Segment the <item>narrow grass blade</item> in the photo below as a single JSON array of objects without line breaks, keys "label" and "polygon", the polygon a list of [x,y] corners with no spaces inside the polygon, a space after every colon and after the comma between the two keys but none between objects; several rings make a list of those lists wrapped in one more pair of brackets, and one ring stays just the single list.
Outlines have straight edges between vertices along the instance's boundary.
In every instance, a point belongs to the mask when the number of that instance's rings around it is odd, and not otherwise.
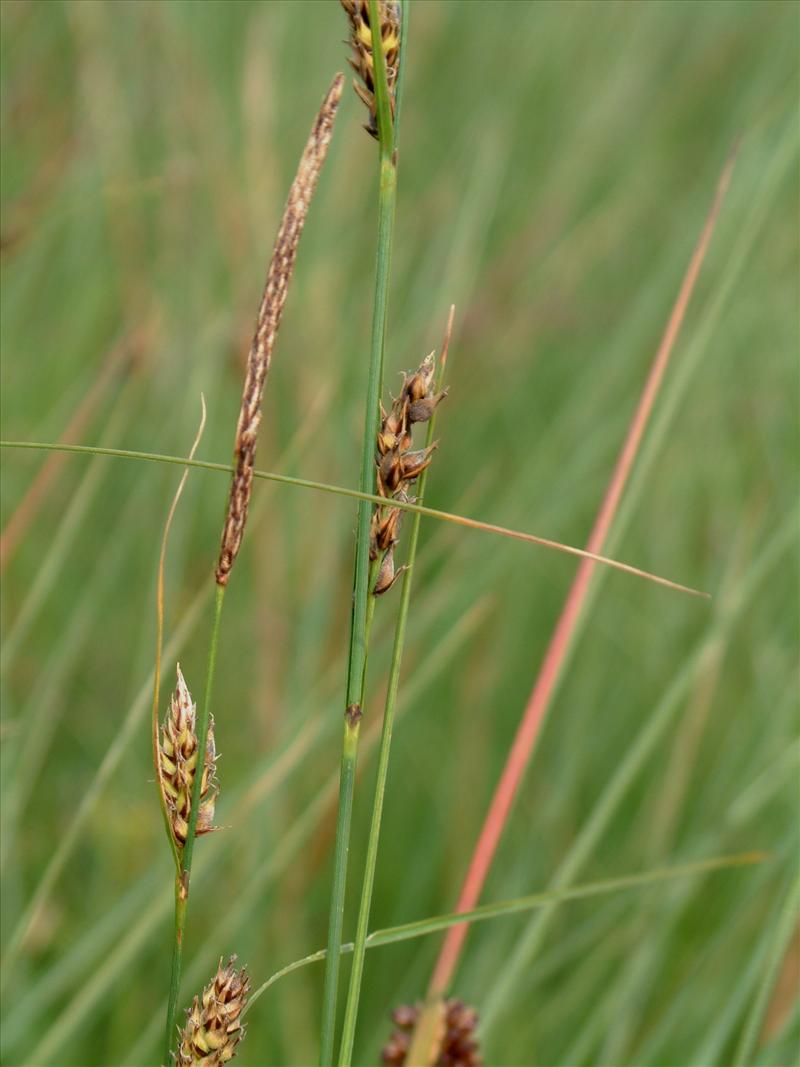
[{"label": "narrow grass blade", "polygon": [[[487,522],[409,502],[399,500],[393,502],[393,506],[422,516],[472,529],[529,543],[591,561],[685,594],[708,599],[709,594],[601,554],[536,535]],[[66,445],[43,442],[0,441],[0,447],[75,452],[119,458],[192,466],[201,469],[230,474],[233,469],[232,465],[194,460],[190,464],[182,457],[161,454],[87,446]],[[384,499],[375,494],[340,486],[255,469],[253,475],[256,479],[348,497],[372,504],[384,504]]]},{"label": "narrow grass blade", "polygon": [[733,1062],[733,1067],[746,1067],[753,1062],[753,1055],[769,999],[783,958],[800,914],[800,878],[795,877],[786,898],[785,903],[778,918],[768,956],[756,994],[749,1012],[738,1044]]},{"label": "narrow grass blade", "polygon": [[[565,889],[554,890],[481,906],[465,913],[460,912],[423,919],[375,931],[367,937],[367,948],[381,947],[426,936],[454,927],[463,922],[478,922],[515,915],[547,906],[635,889],[646,888],[668,880],[709,874],[713,872],[762,863],[769,857],[756,851],[712,858],[707,860],[594,882]],[[318,951],[291,963],[274,974],[253,992],[247,1008],[247,1012],[270,986],[286,975],[302,967],[325,958],[326,950]],[[352,953],[354,945],[350,943],[342,945],[342,952]]]},{"label": "narrow grass blade", "polygon": [[[99,489],[105,473],[93,462],[82,477],[78,487],[72,495],[56,533],[42,561],[34,581],[26,593],[14,622],[9,628],[0,653],[0,672],[5,672],[19,650],[43,606],[60,573],[64,560]],[[112,410],[102,436],[112,441],[122,435],[130,416],[129,410],[130,400],[129,392],[124,389]]]},{"label": "narrow grass blade", "polygon": [[[0,573],[2,573],[36,514],[63,466],[64,454],[49,456],[37,473],[0,534]],[[90,420],[128,353],[128,338],[122,337],[112,347],[99,371],[75,409],[60,438],[61,442],[71,442],[81,437]]]},{"label": "narrow grass blade", "polygon": [[[719,613],[704,639],[700,641],[627,749],[613,776],[597,799],[591,814],[552,879],[553,888],[566,887],[591,855],[618,809],[628,790],[643,768],[682,705],[698,669],[715,643],[727,641],[732,630],[772,569],[779,563],[795,537],[797,516],[793,515],[773,536],[749,569],[742,583],[718,609]],[[514,986],[531,957],[538,948],[554,913],[546,908],[530,925],[518,942],[513,953],[498,976],[482,1009],[483,1028],[486,1033],[495,1023],[503,1007],[512,1000]]]},{"label": "narrow grass blade", "polygon": [[[470,911],[479,898],[512,806],[558,683],[595,568],[592,560],[583,560],[571,586],[487,812],[464,882],[458,904],[459,910]],[[735,148],[723,168],[708,216],[693,253],[624,442],[587,544],[587,552],[599,553],[603,548],[635,459],[693,291],[730,182],[735,155]],[[450,931],[443,945],[432,976],[429,991],[431,995],[440,995],[450,986],[467,934],[467,925]]]},{"label": "narrow grass blade", "polygon": [[[165,564],[170,531],[189,473],[189,468],[185,467],[166,517],[162,538],[157,571],[156,598],[156,639],[153,678],[153,696],[151,722],[152,744],[152,751],[158,797],[163,817],[166,834],[176,866],[180,867],[180,861],[171,827],[166,805],[159,752],[159,699],[163,640],[164,608]],[[205,399],[201,393],[201,416],[197,432],[189,453],[189,460],[193,459],[200,442],[206,424],[206,408]]]}]

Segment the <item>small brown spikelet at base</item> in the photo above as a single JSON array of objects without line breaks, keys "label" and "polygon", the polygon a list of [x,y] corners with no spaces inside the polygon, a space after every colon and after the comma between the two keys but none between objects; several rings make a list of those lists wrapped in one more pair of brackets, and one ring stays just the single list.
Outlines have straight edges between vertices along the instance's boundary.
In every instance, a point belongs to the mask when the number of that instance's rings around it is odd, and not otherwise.
[{"label": "small brown spikelet at base", "polygon": [[233,1059],[239,1044],[245,1035],[245,1029],[240,1019],[250,989],[250,981],[245,969],[235,970],[236,955],[232,955],[224,968],[220,959],[217,973],[199,997],[195,997],[180,1035],[180,1040],[175,1062],[178,1067],[220,1067]]},{"label": "small brown spikelet at base", "polygon": [[[375,93],[373,45],[368,0],[340,0],[350,22],[351,32],[350,42],[354,57],[349,60],[350,65],[363,83],[354,82],[354,89],[369,111],[369,119],[364,128],[373,138],[379,139]],[[395,0],[378,0],[380,19],[380,34],[386,69],[392,118],[395,110],[395,90],[399,66],[400,46],[400,9]]]},{"label": "small brown spikelet at base", "polygon": [[273,348],[295,263],[297,249],[312,197],[330,144],[335,116],[341,99],[344,77],[338,74],[325,98],[312,128],[287,200],[275,244],[249,353],[234,449],[234,470],[216,570],[216,584],[226,585],[241,544],[252,490],[253,473],[264,386],[269,369]]},{"label": "small brown spikelet at base", "polygon": [[[179,850],[185,846],[191,810],[191,803],[198,760],[196,722],[196,708],[178,664],[177,669],[177,683],[163,727],[158,753],[158,777],[174,841]],[[216,799],[218,790],[215,777],[216,761],[213,718],[209,719],[206,741],[206,749],[201,787],[201,796],[196,828],[197,836],[212,831]]]},{"label": "small brown spikelet at base", "polygon": [[[431,1061],[434,1067],[482,1067],[483,1061],[475,1034],[478,1018],[476,1011],[455,998],[445,1001],[444,1029],[437,1058]],[[414,1029],[420,1016],[421,1006],[399,1006],[391,1015],[396,1028],[382,1051],[382,1062],[390,1067],[403,1067],[411,1045]]]}]

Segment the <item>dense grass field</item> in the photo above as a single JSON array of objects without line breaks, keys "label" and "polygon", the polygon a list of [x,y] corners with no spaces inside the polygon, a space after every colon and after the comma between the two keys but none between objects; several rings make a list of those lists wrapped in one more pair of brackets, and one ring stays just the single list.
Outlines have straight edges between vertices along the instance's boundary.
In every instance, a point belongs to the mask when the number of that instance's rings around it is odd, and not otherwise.
[{"label": "dense grass field", "polygon": [[[766,852],[761,864],[619,892],[474,926],[453,989],[480,1012],[485,1061],[492,1067],[774,1067],[794,1061],[800,1039],[796,924],[800,747],[798,704],[798,5],[786,2],[416,2],[411,7],[387,354],[387,391],[439,343],[451,301],[458,307],[428,504],[580,546],[584,544],[729,150],[742,137],[730,191],[607,549],[616,558],[714,594],[708,603],[599,567],[572,651],[482,898],[485,903],[737,852]],[[229,461],[250,333],[281,208],[311,121],[334,72],[345,68],[347,24],[336,2],[26,2],[2,3],[2,438],[187,454],[205,394],[209,419],[198,457]],[[3,449],[2,878],[3,1064],[69,1067],[158,1064],[169,968],[173,876],[153,782],[149,728],[158,543],[180,470],[153,462]],[[207,981],[220,955],[236,952],[255,982],[326,944],[355,517],[352,499],[260,482],[241,558],[227,595],[216,688],[220,832],[198,841],[181,1004]],[[577,564],[568,555],[424,519],[371,919],[373,929],[452,911],[489,798]],[[340,485],[357,485],[375,256],[377,164],[361,106],[349,87],[305,234],[267,389],[258,467]],[[221,473],[193,471],[177,516],[168,556],[164,709],[178,659],[196,698],[202,692],[216,551],[229,480]],[[254,1006],[237,1064],[307,1067],[318,1055],[322,970],[318,963],[281,979]],[[392,1007],[422,997],[442,938],[437,935],[368,952],[356,1047],[358,1064],[378,1063]],[[345,937],[352,936],[370,810],[375,753],[396,601],[379,601],[357,784]]]}]

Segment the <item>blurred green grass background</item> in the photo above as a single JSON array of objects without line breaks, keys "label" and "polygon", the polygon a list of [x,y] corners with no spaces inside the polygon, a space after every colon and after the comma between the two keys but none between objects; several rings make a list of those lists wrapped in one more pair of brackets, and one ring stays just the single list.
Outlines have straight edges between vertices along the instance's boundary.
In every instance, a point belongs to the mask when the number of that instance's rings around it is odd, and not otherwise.
[{"label": "blurred green grass background", "polygon": [[[785,956],[775,930],[797,869],[798,693],[797,689],[798,5],[790,3],[424,3],[410,12],[386,387],[439,342],[450,302],[459,308],[429,504],[583,545],[725,158],[737,134],[743,138],[732,186],[612,541],[618,558],[715,593],[710,605],[613,573],[597,574],[591,607],[482,898],[488,902],[543,889],[580,851],[579,882],[740,850],[767,850],[762,866],[560,907],[540,926],[535,914],[482,924],[471,931],[455,991],[482,1013],[487,1064],[707,1066],[734,1062],[772,955]],[[209,416],[200,458],[228,460],[247,345],[283,200],[319,99],[345,58],[346,21],[335,2],[6,3],[2,4],[2,431],[5,439],[56,440],[81,409],[80,442],[176,454],[188,451],[204,392]],[[7,946],[38,889],[41,901],[3,995],[3,1063],[64,1066],[157,1063],[170,951],[171,868],[152,781],[148,720],[157,552],[176,468],[71,455],[43,497],[3,573],[3,946]],[[352,501],[264,483],[227,601],[216,688],[222,832],[200,842],[190,915],[183,1003],[208,979],[220,954],[237,951],[256,981],[325,943],[355,511]],[[371,924],[375,928],[452,910],[486,805],[576,564],[541,549],[424,521]],[[354,486],[357,482],[375,241],[376,155],[349,90],[305,234],[266,396],[259,467]],[[228,484],[224,475],[193,472],[178,514],[168,560],[164,707],[176,657],[197,697],[205,667],[209,587]],[[251,1065],[315,1063],[322,974],[317,965],[282,980],[255,1007],[238,1061]],[[356,1061],[377,1063],[392,1006],[421,997],[440,941],[437,936],[368,953]],[[793,1059],[800,1027],[791,973],[786,968],[746,1062],[773,1066]],[[374,747],[362,747],[345,934],[352,933],[372,787]],[[3,528],[46,460],[41,453],[3,452]],[[379,719],[393,613],[390,600],[379,605],[367,737]]]}]

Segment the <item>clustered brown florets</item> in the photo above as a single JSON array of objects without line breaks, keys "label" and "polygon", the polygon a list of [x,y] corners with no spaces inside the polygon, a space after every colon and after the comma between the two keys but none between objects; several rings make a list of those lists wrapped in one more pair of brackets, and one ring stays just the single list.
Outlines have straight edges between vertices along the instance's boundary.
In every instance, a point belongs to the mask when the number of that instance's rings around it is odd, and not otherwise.
[{"label": "clustered brown florets", "polygon": [[250,987],[250,980],[244,968],[237,971],[234,966],[237,957],[233,955],[224,968],[220,959],[217,973],[203,991],[201,997],[195,996],[191,1007],[187,1012],[187,1020],[180,1034],[180,1041],[176,1058],[176,1067],[221,1067],[232,1060],[239,1044],[245,1035],[245,1029],[240,1019]]},{"label": "clustered brown florets", "polygon": [[[381,497],[406,502],[414,502],[407,492],[410,486],[428,466],[437,444],[413,451],[412,429],[415,424],[428,422],[448,390],[434,393],[435,358],[432,352],[413,375],[405,375],[400,395],[394,401],[388,414],[381,406],[381,421],[376,443],[377,492]],[[401,515],[401,508],[387,506],[376,507],[372,517],[370,557],[373,561],[382,556],[373,593],[379,595],[389,590],[405,568],[394,569],[394,553]]]},{"label": "clustered brown florets", "polygon": [[[351,24],[350,43],[355,56],[348,61],[363,84],[354,81],[354,90],[369,110],[369,121],[364,127],[371,136],[378,140],[377,112],[375,94],[373,44],[368,0],[340,0]],[[380,34],[385,62],[392,118],[394,118],[395,100],[395,89],[398,71],[400,50],[400,14],[398,4],[392,0],[379,0],[380,24]]]},{"label": "clustered brown florets", "polygon": [[[186,842],[198,757],[198,748],[196,728],[196,708],[178,664],[177,669],[177,683],[162,730],[162,736],[158,751],[158,777],[174,841],[178,849],[182,849]],[[196,834],[200,835],[212,831],[217,791],[213,716],[208,725]]]},{"label": "clustered brown florets", "polygon": [[[483,1061],[475,1034],[478,1018],[476,1011],[456,999],[448,999],[445,1003],[444,1031],[438,1056],[434,1063],[435,1067],[482,1067]],[[399,1006],[391,1015],[396,1028],[382,1051],[382,1062],[391,1067],[402,1067],[405,1063],[415,1028],[421,1012],[421,1005],[413,1006]]]}]

